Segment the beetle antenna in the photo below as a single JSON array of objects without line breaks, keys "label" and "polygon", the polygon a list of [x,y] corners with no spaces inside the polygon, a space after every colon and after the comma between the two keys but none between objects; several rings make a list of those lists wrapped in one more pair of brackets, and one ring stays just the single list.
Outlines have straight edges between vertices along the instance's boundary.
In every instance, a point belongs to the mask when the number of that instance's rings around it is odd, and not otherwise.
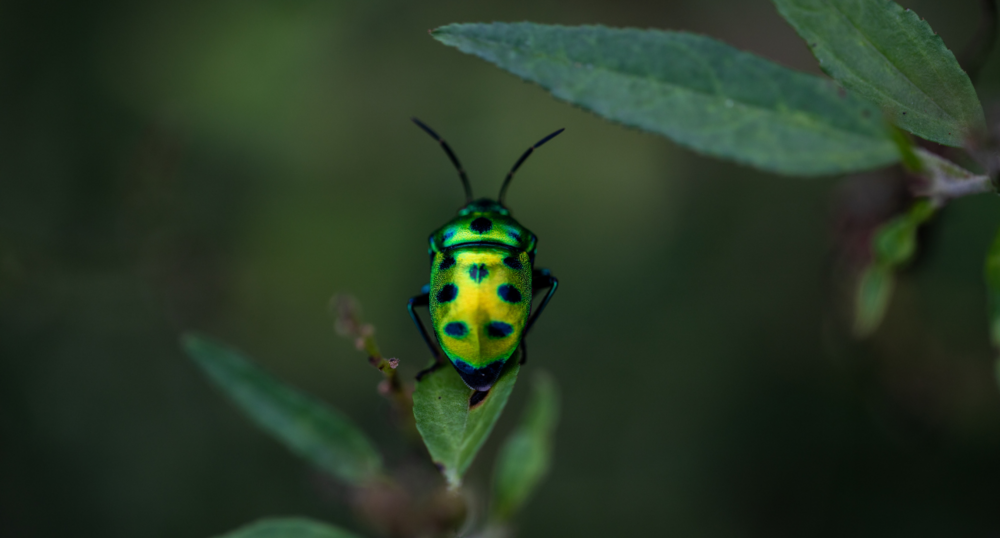
[{"label": "beetle antenna", "polygon": [[507,175],[503,183],[498,196],[498,201],[502,206],[505,197],[506,191],[512,179],[514,174],[533,151],[564,131],[564,127],[545,137],[533,145],[521,156]]},{"label": "beetle antenna", "polygon": [[438,141],[452,162],[459,174],[466,196],[466,203],[472,203],[473,197],[471,186],[465,171],[454,153],[447,143],[434,131],[414,116],[411,120],[433,138]]}]

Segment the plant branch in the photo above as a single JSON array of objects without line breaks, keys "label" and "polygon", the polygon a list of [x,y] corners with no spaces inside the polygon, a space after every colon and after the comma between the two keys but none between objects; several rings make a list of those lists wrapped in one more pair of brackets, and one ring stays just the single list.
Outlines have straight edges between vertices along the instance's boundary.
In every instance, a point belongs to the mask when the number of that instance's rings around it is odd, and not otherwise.
[{"label": "plant branch", "polygon": [[375,330],[373,325],[362,322],[360,314],[360,304],[354,297],[346,294],[337,294],[331,300],[330,305],[335,315],[335,330],[339,335],[353,339],[357,349],[366,353],[369,363],[383,374],[384,380],[378,384],[378,392],[392,402],[401,428],[408,435],[416,436],[416,431],[412,408],[413,407],[411,390],[404,386],[396,369],[400,361],[395,358],[386,358],[381,354],[374,336]]},{"label": "plant branch", "polygon": [[922,148],[914,148],[913,154],[920,160],[920,168],[909,170],[923,181],[916,189],[914,195],[929,198],[936,207],[940,207],[952,199],[970,195],[997,191],[993,179],[988,175],[975,174],[952,162]]}]

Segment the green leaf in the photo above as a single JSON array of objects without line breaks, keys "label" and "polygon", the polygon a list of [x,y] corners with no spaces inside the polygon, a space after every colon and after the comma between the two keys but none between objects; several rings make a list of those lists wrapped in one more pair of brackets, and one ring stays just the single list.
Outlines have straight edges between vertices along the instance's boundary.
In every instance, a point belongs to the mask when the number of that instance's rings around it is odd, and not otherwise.
[{"label": "green leaf", "polygon": [[311,396],[285,385],[246,359],[237,351],[211,339],[187,333],[182,339],[183,347],[214,383],[258,426],[279,440],[296,454],[347,483],[359,485],[378,477],[382,469],[381,457],[366,436],[351,423],[345,416]]},{"label": "green leaf", "polygon": [[475,391],[466,386],[453,367],[447,365],[425,376],[417,384],[413,397],[416,425],[434,462],[442,472],[451,487],[459,487],[463,476],[499,418],[514,387],[519,369],[520,351],[508,359],[508,364],[485,398],[470,409],[470,399]]},{"label": "green leaf", "polygon": [[356,534],[316,521],[305,518],[282,518],[280,519],[265,519],[245,526],[220,536],[217,538],[359,538]]},{"label": "green leaf", "polygon": [[971,136],[985,131],[984,113],[972,83],[951,52],[925,21],[912,11],[904,9],[890,0],[774,0],[780,13],[810,46],[824,71],[851,90],[879,105],[894,123],[920,137],[951,146],[963,146]]},{"label": "green leaf", "polygon": [[919,226],[932,216],[935,212],[934,207],[929,200],[921,200],[914,204],[908,212],[893,219],[881,226],[874,236],[873,246],[876,260],[890,268],[897,267],[909,262],[912,258],[916,250],[916,236]]},{"label": "green leaf", "polygon": [[895,279],[892,270],[884,265],[875,263],[869,266],[862,273],[856,293],[854,335],[860,338],[867,336],[875,331],[883,319],[891,297]]},{"label": "green leaf", "polygon": [[559,405],[558,390],[551,376],[540,372],[535,376],[532,398],[519,426],[508,438],[499,453],[493,479],[492,517],[498,521],[507,521],[518,512],[547,473],[551,462],[555,429],[558,421]]},{"label": "green leaf", "polygon": [[874,260],[862,273],[855,296],[855,319],[854,332],[857,337],[866,337],[877,329],[885,315],[895,282],[894,271],[911,260],[916,251],[918,227],[932,217],[936,211],[935,205],[929,200],[924,199],[917,202],[905,213],[883,224],[873,235],[872,247]]},{"label": "green leaf", "polygon": [[452,24],[432,31],[433,37],[464,52],[481,57],[522,78],[540,84],[558,98],[625,125],[660,134],[697,151],[779,173],[793,175],[827,175],[869,169],[895,163],[900,157],[877,108],[849,95],[827,79],[796,72],[707,37],[688,33],[589,26],[570,27],[523,23],[494,23],[490,24]]},{"label": "green leaf", "polygon": [[985,269],[985,277],[989,299],[990,317],[990,332],[991,340],[994,346],[1000,347],[1000,229],[998,232],[991,246],[986,258]]}]

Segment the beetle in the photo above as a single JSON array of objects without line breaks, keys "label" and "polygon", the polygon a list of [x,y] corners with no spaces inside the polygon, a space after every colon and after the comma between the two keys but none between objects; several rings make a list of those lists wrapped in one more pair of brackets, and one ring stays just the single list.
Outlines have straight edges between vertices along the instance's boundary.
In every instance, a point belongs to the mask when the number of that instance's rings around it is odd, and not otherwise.
[{"label": "beetle", "polygon": [[[521,155],[505,178],[496,200],[486,198],[474,199],[467,175],[453,151],[438,134],[418,119],[412,118],[413,122],[439,143],[457,170],[466,195],[466,202],[455,217],[429,236],[430,283],[408,301],[408,311],[422,337],[434,356],[435,364],[416,375],[418,379],[450,362],[466,385],[476,391],[488,391],[497,380],[507,362],[520,346],[522,365],[526,359],[525,337],[558,289],[558,281],[548,269],[534,269],[537,237],[512,217],[504,202],[506,191],[515,173],[533,151],[565,130],[560,129],[541,139]],[[436,342],[432,340],[416,311],[415,307],[428,307]],[[532,313],[532,299],[543,291],[546,295]]]}]

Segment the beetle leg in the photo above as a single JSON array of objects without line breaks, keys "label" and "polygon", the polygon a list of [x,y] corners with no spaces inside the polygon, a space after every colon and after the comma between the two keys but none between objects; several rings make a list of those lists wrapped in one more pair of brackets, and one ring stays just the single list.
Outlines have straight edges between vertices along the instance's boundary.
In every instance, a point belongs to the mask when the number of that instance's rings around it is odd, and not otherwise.
[{"label": "beetle leg", "polygon": [[527,354],[525,342],[524,338],[553,296],[557,289],[558,285],[558,279],[551,275],[550,271],[546,269],[537,269],[533,271],[532,280],[532,295],[533,297],[544,290],[548,290],[543,300],[529,318],[522,334],[521,345],[522,356],[520,362],[522,365],[526,362]]},{"label": "beetle leg", "polygon": [[443,354],[435,343],[431,339],[424,325],[413,308],[418,306],[429,307],[429,292],[424,292],[409,299],[407,306],[408,311],[422,337],[435,359],[435,363],[431,366],[419,372],[416,377],[418,381],[425,375],[439,368],[444,365]]},{"label": "beetle leg", "polygon": [[551,275],[550,271],[546,269],[537,269],[533,271],[532,282],[532,296],[536,295],[547,288],[548,292],[538,307],[529,318],[524,330],[524,334],[528,333],[537,319],[550,301],[558,287],[558,279]]}]

